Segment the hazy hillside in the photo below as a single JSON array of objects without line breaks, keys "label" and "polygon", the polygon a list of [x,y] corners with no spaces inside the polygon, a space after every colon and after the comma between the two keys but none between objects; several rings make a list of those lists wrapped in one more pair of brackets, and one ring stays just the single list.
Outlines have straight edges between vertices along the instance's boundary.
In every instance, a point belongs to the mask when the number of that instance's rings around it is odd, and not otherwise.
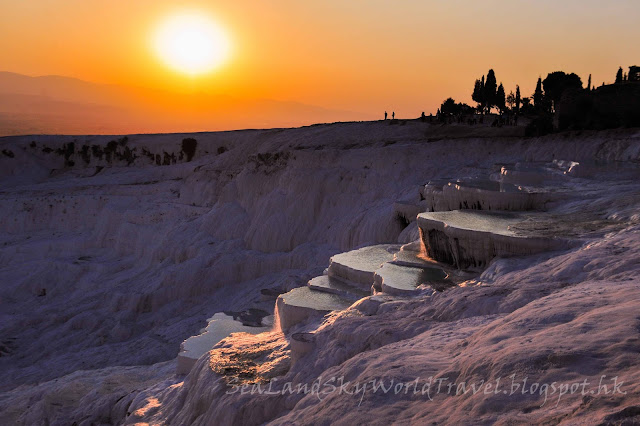
[{"label": "hazy hillside", "polygon": [[190,131],[223,130],[243,128],[262,128],[298,126],[320,122],[367,120],[374,118],[369,114],[335,110],[309,105],[265,99],[243,99],[226,96],[201,93],[195,94],[180,94],[141,88],[96,84],[61,76],[32,77],[8,72],[0,72],[0,135],[41,134],[87,134],[148,133]]}]

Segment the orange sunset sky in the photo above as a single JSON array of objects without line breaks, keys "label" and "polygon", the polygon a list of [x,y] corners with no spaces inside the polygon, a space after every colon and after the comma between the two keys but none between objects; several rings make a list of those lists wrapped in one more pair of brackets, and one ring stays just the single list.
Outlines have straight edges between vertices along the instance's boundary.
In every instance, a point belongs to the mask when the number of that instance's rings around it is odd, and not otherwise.
[{"label": "orange sunset sky", "polygon": [[[241,99],[264,99],[296,102],[331,109],[362,113],[363,118],[378,118],[386,108],[402,117],[417,117],[421,111],[434,112],[446,97],[469,103],[474,80],[494,67],[499,82],[503,82],[508,94],[519,83],[524,97],[533,91],[537,77],[556,70],[579,73],[585,83],[592,73],[594,85],[612,81],[619,66],[627,67],[640,61],[640,1],[550,0],[525,1],[425,0],[340,0],[306,1],[296,0],[238,1],[90,0],[0,0],[0,70],[32,76],[61,75],[96,83],[157,90],[158,103],[171,103],[171,93],[223,95]],[[186,11],[203,15],[216,22],[228,39],[230,53],[222,65],[210,72],[197,75],[182,74],[162,61],[154,47],[154,36],[163,20]],[[227,127],[244,127],[240,117]],[[301,121],[314,121],[312,114]],[[222,123],[211,127],[226,128]]]}]

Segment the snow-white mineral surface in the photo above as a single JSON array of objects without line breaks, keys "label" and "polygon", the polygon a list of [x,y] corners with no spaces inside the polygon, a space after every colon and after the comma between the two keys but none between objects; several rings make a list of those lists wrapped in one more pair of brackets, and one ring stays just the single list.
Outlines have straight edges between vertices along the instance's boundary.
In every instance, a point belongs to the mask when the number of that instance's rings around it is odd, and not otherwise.
[{"label": "snow-white mineral surface", "polygon": [[[495,137],[490,131],[456,129],[454,138],[429,123],[411,121],[392,126],[388,122],[346,123],[301,128],[210,133],[112,136],[28,136],[0,138],[0,425],[126,424],[215,425],[301,424],[478,424],[499,423],[634,424],[640,415],[640,130],[570,133],[538,138]],[[537,187],[556,194],[533,219],[509,222],[498,232],[447,222],[414,221],[413,215],[445,184],[469,177]],[[398,253],[399,245],[411,242],[419,256],[426,257],[429,228],[470,265],[442,262],[454,286],[421,292],[422,276],[387,266],[380,272],[385,284],[361,294],[382,264],[418,256]],[[216,336],[184,375],[177,374],[178,356],[207,325],[208,318],[236,321],[223,336]],[[438,211],[457,210],[469,193],[469,203],[510,208],[538,207],[505,200],[487,189],[456,191],[456,207],[440,201]],[[320,285],[307,287],[308,280],[323,276],[326,267],[330,277],[363,283],[357,296],[345,298]],[[517,251],[504,239],[524,235],[573,243]],[[397,245],[370,265],[364,257],[357,265],[341,253],[382,244]],[[242,332],[251,325],[242,312],[275,313],[274,328],[255,334]],[[283,302],[290,322],[282,328],[275,300]],[[341,303],[317,305],[331,295]]]}]

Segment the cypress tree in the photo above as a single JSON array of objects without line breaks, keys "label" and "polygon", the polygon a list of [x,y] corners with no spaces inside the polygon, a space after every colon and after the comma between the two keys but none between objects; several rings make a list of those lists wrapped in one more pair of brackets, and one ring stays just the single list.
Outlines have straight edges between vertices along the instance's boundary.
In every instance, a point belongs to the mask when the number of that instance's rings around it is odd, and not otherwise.
[{"label": "cypress tree", "polygon": [[517,84],[516,89],[515,110],[516,114],[519,114],[520,110],[521,98],[520,89],[518,85]]},{"label": "cypress tree", "polygon": [[542,82],[541,77],[539,77],[534,94],[533,95],[533,99],[534,107],[538,110],[542,108],[543,98],[542,86]]},{"label": "cypress tree", "polygon": [[502,83],[501,82],[497,89],[495,97],[495,106],[499,109],[501,113],[505,111],[505,99],[506,97],[504,88]]},{"label": "cypress tree", "polygon": [[478,104],[478,109],[483,113],[484,105],[484,77],[483,75],[482,80],[478,79],[475,81],[474,90],[472,96],[472,100]]},{"label": "cypress tree", "polygon": [[506,105],[508,110],[515,112],[515,95],[512,90],[506,97]]},{"label": "cypress tree", "polygon": [[486,105],[489,113],[491,112],[491,108],[496,105],[497,82],[493,68],[488,71],[486,80],[484,85],[485,99]]}]

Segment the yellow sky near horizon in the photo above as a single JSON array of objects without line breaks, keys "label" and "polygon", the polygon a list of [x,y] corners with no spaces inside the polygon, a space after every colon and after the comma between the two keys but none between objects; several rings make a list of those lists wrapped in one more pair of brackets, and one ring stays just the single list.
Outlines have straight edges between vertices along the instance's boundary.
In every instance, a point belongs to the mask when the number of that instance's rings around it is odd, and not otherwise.
[{"label": "yellow sky near horizon", "polygon": [[[375,113],[387,109],[408,116],[416,116],[422,111],[433,112],[447,96],[469,103],[474,80],[492,67],[508,92],[520,84],[524,97],[532,93],[537,77],[556,70],[578,73],[585,83],[590,72],[594,83],[611,82],[619,65],[627,66],[640,61],[640,3],[636,0],[596,1],[592,0],[542,1],[402,0],[299,1],[289,0],[223,2],[219,1],[115,0],[0,0],[0,70],[33,75],[63,75],[90,81],[186,92],[224,93],[242,98],[263,98],[294,101],[325,107]],[[200,11],[217,21],[231,40],[231,55],[225,64],[213,73],[196,77],[179,74],[161,62],[152,48],[154,30],[162,19],[185,10]]]}]

